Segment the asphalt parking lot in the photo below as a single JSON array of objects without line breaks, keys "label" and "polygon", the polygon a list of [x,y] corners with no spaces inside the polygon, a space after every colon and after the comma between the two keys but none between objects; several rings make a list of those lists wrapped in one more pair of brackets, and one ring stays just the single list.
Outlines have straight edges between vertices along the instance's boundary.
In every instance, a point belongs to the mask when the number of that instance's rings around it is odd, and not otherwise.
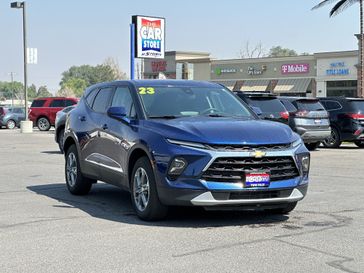
[{"label": "asphalt parking lot", "polygon": [[364,151],[352,145],[345,145],[340,149],[320,149],[312,153],[311,182],[307,196],[289,216],[280,216],[261,213],[233,212],[205,212],[198,209],[175,209],[165,221],[151,223],[140,221],[133,213],[128,194],[114,187],[98,183],[87,197],[71,196],[66,189],[64,181],[64,158],[59,152],[52,133],[35,132],[29,135],[20,134],[18,130],[11,131],[2,129],[0,136],[0,272],[173,272],[364,272]]}]

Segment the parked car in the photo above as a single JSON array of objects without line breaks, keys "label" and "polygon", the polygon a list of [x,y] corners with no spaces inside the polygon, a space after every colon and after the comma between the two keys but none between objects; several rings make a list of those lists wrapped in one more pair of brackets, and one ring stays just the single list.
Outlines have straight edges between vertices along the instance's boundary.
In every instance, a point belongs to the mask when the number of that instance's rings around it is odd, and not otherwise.
[{"label": "parked car", "polygon": [[57,112],[55,122],[55,140],[57,143],[62,154],[63,152],[64,133],[66,118],[68,113],[75,108],[76,105],[72,105],[72,106],[67,107]]},{"label": "parked car", "polygon": [[315,150],[320,144],[323,141],[330,136],[331,132],[329,117],[328,113],[320,102],[317,98],[297,97],[280,97],[281,102],[284,104],[290,115],[289,122],[290,127],[301,136],[306,146],[310,150]]},{"label": "parked car", "polygon": [[0,127],[5,126],[6,126],[7,129],[13,129],[17,127],[20,127],[20,122],[23,120],[25,120],[25,111],[23,107],[10,107],[3,111],[4,115],[1,115],[0,113]]},{"label": "parked car", "polygon": [[294,209],[298,201],[304,198],[307,190],[310,155],[299,136],[286,125],[276,122],[261,120],[229,90],[217,84],[207,82],[166,80],[137,80],[133,81],[118,81],[91,86],[86,90],[77,107],[67,115],[64,144],[66,185],[71,193],[77,195],[88,194],[93,183],[99,180],[115,185],[130,191],[132,203],[137,215],[143,220],[154,220],[163,218],[166,214],[169,206],[201,206],[207,209],[227,209],[272,210],[276,213],[287,213]]},{"label": "parked car", "polygon": [[364,99],[355,98],[335,97],[328,97],[326,98],[320,98],[321,102],[330,114],[330,118],[331,128],[332,129],[330,137],[323,142],[324,146],[332,148],[336,148],[340,146],[343,141],[350,142],[354,142],[359,148],[364,148]]},{"label": "parked car", "polygon": [[[5,116],[7,111],[7,107],[3,106],[0,106],[0,119],[1,119]],[[0,130],[2,127],[3,126],[0,126]]]},{"label": "parked car", "polygon": [[251,107],[256,107],[262,112],[258,114],[260,118],[263,119],[282,122],[283,123],[288,124],[289,116],[288,112],[278,98],[274,95],[264,92],[247,92],[235,91],[234,93],[241,99]]},{"label": "parked car", "polygon": [[77,104],[78,100],[76,98],[58,97],[49,97],[47,98],[38,98],[33,101],[30,108],[29,115],[29,119],[38,127],[40,131],[48,131],[51,127],[55,125],[55,121],[56,113],[66,107],[72,105]]}]

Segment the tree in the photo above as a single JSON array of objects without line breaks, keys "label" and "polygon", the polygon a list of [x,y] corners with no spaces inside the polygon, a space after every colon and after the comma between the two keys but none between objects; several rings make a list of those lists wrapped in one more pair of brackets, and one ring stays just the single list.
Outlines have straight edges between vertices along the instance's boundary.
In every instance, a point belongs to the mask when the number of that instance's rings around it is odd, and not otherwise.
[{"label": "tree", "polygon": [[113,73],[114,73],[115,79],[120,80],[122,80],[127,79],[127,75],[120,69],[119,64],[117,60],[111,57],[109,57],[104,61],[103,65],[108,66],[112,69]]},{"label": "tree", "polygon": [[244,46],[242,46],[238,54],[240,59],[251,58],[259,58],[267,56],[265,50],[261,42],[260,41],[257,45],[253,46],[250,45],[249,41],[247,41]]},{"label": "tree", "polygon": [[33,83],[32,85],[28,87],[27,91],[28,93],[28,97],[29,99],[33,99],[37,97],[37,90],[35,85]]},{"label": "tree", "polygon": [[281,46],[273,46],[269,51],[268,57],[281,57],[294,56],[298,56],[297,52],[294,50],[286,48],[282,48]]},{"label": "tree", "polygon": [[312,8],[312,10],[319,8],[328,4],[334,3],[336,2],[335,6],[330,10],[329,16],[331,17],[335,16],[339,14],[347,8],[352,5],[359,2],[360,18],[360,70],[359,72],[360,76],[358,92],[358,97],[364,97],[363,83],[364,71],[364,58],[363,53],[364,47],[363,26],[363,0],[323,0],[317,5]]},{"label": "tree", "polygon": [[70,89],[65,87],[66,88],[61,88],[56,94],[56,96],[63,97],[76,97],[76,96],[73,91],[73,90]]},{"label": "tree", "polygon": [[11,99],[14,94],[14,98],[15,98],[20,94],[23,92],[24,88],[22,83],[20,82],[15,81],[13,82],[0,82],[0,89],[1,97],[3,97],[6,99]]},{"label": "tree", "polygon": [[61,89],[69,90],[77,97],[81,97],[84,91],[87,87],[88,86],[86,81],[84,79],[78,78],[70,78],[63,84]]},{"label": "tree", "polygon": [[40,86],[38,89],[37,93],[37,97],[52,97],[52,95],[48,90],[46,86]]}]

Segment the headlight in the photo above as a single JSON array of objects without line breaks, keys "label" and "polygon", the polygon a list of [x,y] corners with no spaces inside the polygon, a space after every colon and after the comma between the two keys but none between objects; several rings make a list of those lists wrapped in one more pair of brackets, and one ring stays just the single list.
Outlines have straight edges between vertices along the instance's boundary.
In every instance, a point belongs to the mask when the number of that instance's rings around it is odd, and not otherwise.
[{"label": "headlight", "polygon": [[171,179],[175,179],[180,175],[182,174],[187,165],[187,161],[184,158],[180,157],[175,157],[171,162],[168,171],[168,175]]},{"label": "headlight", "polygon": [[200,143],[192,142],[183,141],[170,139],[167,139],[167,140],[169,143],[178,145],[183,146],[191,147],[195,148],[206,149],[206,146]]},{"label": "headlight", "polygon": [[301,167],[302,172],[305,176],[306,175],[309,173],[310,163],[310,155],[308,154],[300,154],[296,156],[298,157],[297,158]]}]

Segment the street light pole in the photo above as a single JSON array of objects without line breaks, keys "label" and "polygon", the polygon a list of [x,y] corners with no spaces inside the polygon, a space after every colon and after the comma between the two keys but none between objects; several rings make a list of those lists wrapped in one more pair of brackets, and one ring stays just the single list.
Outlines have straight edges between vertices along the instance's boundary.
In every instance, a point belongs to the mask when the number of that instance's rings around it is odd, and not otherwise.
[{"label": "street light pole", "polygon": [[32,132],[33,125],[31,121],[28,120],[28,109],[27,78],[27,45],[26,24],[26,5],[25,1],[23,2],[12,2],[10,5],[11,8],[22,9],[23,14],[23,39],[24,61],[24,90],[25,112],[25,120],[21,122],[21,131],[25,133],[29,133]]}]

